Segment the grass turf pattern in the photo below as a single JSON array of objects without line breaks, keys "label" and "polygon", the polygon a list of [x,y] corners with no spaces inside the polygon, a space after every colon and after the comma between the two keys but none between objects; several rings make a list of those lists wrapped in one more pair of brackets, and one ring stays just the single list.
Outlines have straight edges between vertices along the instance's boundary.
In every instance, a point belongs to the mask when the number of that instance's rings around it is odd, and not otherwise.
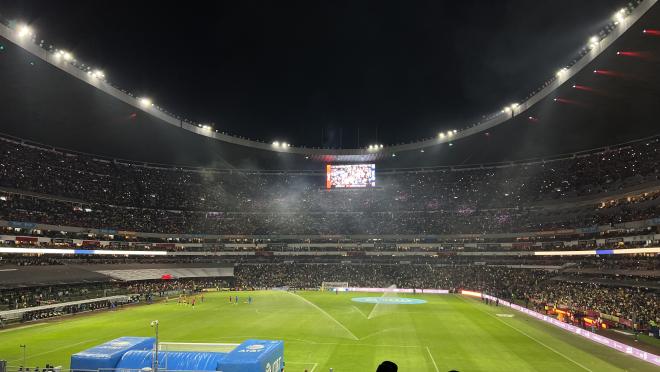
[{"label": "grass turf pattern", "polygon": [[[240,304],[229,303],[229,292],[205,294],[205,303],[197,302],[195,307],[179,305],[174,301],[64,318],[0,331],[0,359],[8,360],[10,366],[20,366],[22,359],[21,343],[27,345],[27,365],[43,367],[47,363],[68,367],[70,354],[121,336],[154,336],[149,322],[157,318],[160,322],[160,341],[175,342],[239,343],[248,338],[284,339],[286,371],[327,371],[332,367],[336,371],[373,371],[382,360],[391,360],[397,363],[400,371],[542,371],[656,371],[656,367],[581,338],[506,308],[484,305],[480,301],[456,295],[401,295],[397,297],[424,299],[427,303],[414,305],[380,304],[353,302],[352,297],[380,297],[380,294],[309,292],[256,291],[230,294],[239,296]],[[253,304],[246,304],[247,296],[253,296]]]}]

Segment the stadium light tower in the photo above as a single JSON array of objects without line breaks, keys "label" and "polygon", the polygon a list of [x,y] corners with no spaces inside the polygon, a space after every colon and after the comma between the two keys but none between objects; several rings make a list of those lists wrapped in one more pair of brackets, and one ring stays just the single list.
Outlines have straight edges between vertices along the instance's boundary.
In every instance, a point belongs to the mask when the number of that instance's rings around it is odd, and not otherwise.
[{"label": "stadium light tower", "polygon": [[159,321],[157,320],[153,320],[150,324],[151,328],[155,328],[155,334],[154,355],[153,364],[152,368],[154,372],[158,372],[158,331]]}]

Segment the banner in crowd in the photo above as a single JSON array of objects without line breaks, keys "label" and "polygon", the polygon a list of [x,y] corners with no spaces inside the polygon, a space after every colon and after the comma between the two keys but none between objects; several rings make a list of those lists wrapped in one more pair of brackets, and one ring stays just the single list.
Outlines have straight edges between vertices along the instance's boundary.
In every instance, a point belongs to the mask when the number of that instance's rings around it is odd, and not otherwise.
[{"label": "banner in crowd", "polygon": [[632,321],[627,319],[612,315],[601,313],[600,316],[602,318],[608,320],[625,325],[626,326],[631,328],[634,326],[633,325]]},{"label": "banner in crowd", "polygon": [[13,221],[8,221],[8,223],[9,227],[16,228],[27,229],[29,230],[34,229],[38,226],[36,223],[25,222]]}]

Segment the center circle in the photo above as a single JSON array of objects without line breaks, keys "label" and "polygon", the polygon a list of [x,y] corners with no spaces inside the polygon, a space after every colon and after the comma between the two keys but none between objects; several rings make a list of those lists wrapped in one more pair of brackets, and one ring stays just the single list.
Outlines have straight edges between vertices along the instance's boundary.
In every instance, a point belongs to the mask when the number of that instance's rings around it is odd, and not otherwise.
[{"label": "center circle", "polygon": [[426,300],[417,299],[413,298],[385,297],[356,297],[351,299],[352,301],[362,303],[378,304],[393,305],[408,305],[423,304],[427,302]]}]

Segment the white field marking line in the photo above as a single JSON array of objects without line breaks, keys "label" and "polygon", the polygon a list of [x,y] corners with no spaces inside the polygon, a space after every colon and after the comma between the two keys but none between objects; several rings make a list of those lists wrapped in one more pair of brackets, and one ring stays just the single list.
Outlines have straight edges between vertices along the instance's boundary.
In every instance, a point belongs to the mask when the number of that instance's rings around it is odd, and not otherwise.
[{"label": "white field marking line", "polygon": [[[70,344],[57,348],[48,350],[48,351],[40,353],[34,354],[30,354],[29,357],[30,358],[36,357],[53,353],[54,352],[68,348],[74,346],[90,342],[93,342],[100,339],[98,338],[96,339],[92,339],[83,341],[76,343]],[[18,358],[20,359],[16,359],[8,361],[8,363],[16,362],[18,361],[22,361],[22,358]]]},{"label": "white field marking line", "polygon": [[368,316],[364,314],[361,310],[354,305],[352,305],[353,308],[363,316],[366,318],[368,318]]},{"label": "white field marking line", "polygon": [[10,332],[13,331],[17,330],[21,330],[34,327],[41,326],[49,324],[50,323],[36,323],[38,324],[24,325],[26,326],[17,327],[1,330],[0,329],[0,333]]},{"label": "white field marking line", "polygon": [[439,369],[432,355],[428,346],[426,346],[426,350],[432,362],[436,372],[439,372]]},{"label": "white field marking line", "polygon": [[317,305],[306,299],[297,294],[292,293],[288,291],[284,293],[288,293],[293,296],[310,305],[318,310],[334,322],[349,334],[353,339],[357,341],[359,339],[353,333],[335,318],[333,317],[328,313]]},{"label": "white field marking line", "polygon": [[[533,337],[521,330],[497,317],[483,310],[478,307],[475,307],[480,311],[486,314],[504,324],[529,338],[548,349],[557,354],[568,360],[578,366],[587,371],[593,372],[593,371],[580,363],[562,353],[548,345],[537,339]],[[467,300],[459,296],[463,301],[467,302]]]},{"label": "white field marking line", "polygon": [[318,364],[319,363],[314,363],[314,364],[310,372],[315,372],[313,371],[317,368]]}]

